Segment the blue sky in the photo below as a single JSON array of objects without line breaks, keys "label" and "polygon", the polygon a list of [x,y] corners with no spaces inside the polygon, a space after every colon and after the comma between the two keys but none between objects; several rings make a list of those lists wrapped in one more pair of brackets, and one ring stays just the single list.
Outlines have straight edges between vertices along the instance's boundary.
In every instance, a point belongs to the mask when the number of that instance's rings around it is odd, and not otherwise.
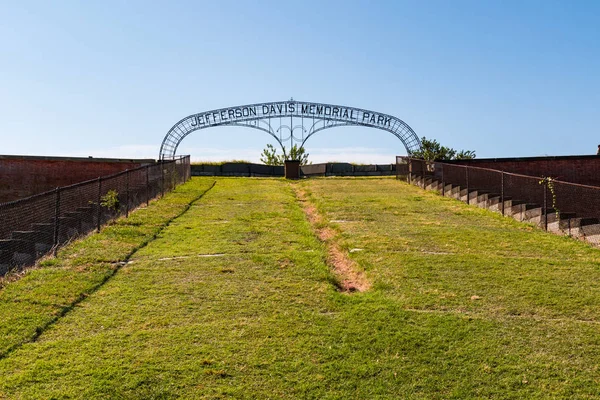
[{"label": "blue sky", "polygon": [[[354,106],[394,115],[409,124],[420,137],[425,136],[455,148],[476,150],[477,158],[581,154],[594,154],[600,141],[600,1],[323,1],[292,2],[242,1],[114,2],[110,1],[0,2],[0,154],[16,154],[115,157],[157,157],[163,137],[176,122],[187,115],[223,107],[289,99]],[[305,144],[313,161],[393,162],[395,154],[406,154],[402,143],[388,132],[365,128],[335,128],[318,133]],[[197,160],[246,159],[256,161],[271,137],[257,130],[221,127],[194,132],[183,141],[178,152]]]}]

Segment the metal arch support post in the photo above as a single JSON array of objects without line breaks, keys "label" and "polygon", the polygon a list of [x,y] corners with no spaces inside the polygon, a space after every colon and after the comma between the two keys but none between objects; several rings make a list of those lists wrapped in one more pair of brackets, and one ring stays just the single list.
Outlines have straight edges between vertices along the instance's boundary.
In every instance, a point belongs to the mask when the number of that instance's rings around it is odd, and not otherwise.
[{"label": "metal arch support post", "polygon": [[[345,126],[360,126],[360,125],[345,123],[341,123],[339,124],[335,124],[327,126],[321,127],[315,130],[305,138],[302,142],[300,147],[303,147],[305,142],[316,133],[324,130],[336,127]],[[402,142],[405,147],[407,151],[409,156],[416,150],[416,149],[409,152],[409,144],[407,144],[404,138],[391,131],[388,129],[375,127],[375,128],[390,132],[395,136]],[[420,147],[420,139],[419,141],[419,149]]]},{"label": "metal arch support post", "polygon": [[320,131],[336,127],[345,126],[354,126],[354,124],[346,123],[336,123],[324,126],[314,129],[315,123],[311,128],[308,135],[302,140],[300,148],[301,147],[303,147],[306,141],[315,134]]},{"label": "metal arch support post", "polygon": [[248,125],[244,124],[239,124],[235,123],[237,124],[232,124],[229,126],[238,126],[256,129],[266,132],[274,138],[280,146],[283,152],[285,152],[284,147],[282,140],[278,137],[273,132],[259,126]]}]

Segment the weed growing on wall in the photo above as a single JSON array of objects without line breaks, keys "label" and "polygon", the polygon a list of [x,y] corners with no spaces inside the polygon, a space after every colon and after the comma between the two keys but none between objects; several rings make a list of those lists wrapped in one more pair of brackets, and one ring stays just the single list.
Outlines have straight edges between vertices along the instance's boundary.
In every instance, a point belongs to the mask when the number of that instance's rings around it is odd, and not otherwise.
[{"label": "weed growing on wall", "polygon": [[543,177],[539,182],[540,185],[545,185],[549,190],[551,194],[552,202],[552,207],[555,211],[556,212],[557,220],[560,220],[560,211],[557,207],[557,201],[554,184],[554,178],[550,177]]},{"label": "weed growing on wall", "polygon": [[105,207],[110,210],[117,212],[119,210],[120,206],[120,202],[118,197],[118,193],[116,190],[110,189],[105,195],[101,197],[101,203],[100,201],[101,206]]}]

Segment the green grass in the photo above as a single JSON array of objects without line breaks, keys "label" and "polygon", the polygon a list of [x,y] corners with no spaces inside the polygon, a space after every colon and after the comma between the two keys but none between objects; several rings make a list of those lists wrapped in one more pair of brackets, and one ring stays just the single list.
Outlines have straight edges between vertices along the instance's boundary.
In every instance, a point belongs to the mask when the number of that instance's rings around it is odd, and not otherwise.
[{"label": "green grass", "polygon": [[166,225],[169,221],[184,211],[189,204],[210,187],[211,181],[204,181],[197,187],[193,188],[184,186],[171,193],[167,194],[164,200],[151,202],[148,208],[142,208],[132,213],[128,219],[119,219],[102,228],[100,234],[93,234],[60,250],[57,258],[49,259],[40,263],[42,268],[29,270],[19,281],[6,284],[0,291],[0,359],[23,344],[33,340],[50,325],[112,276],[122,263],[126,261],[131,254],[154,238]]},{"label": "green grass", "polygon": [[[212,179],[195,179],[145,210],[66,248],[57,259],[1,290],[0,340],[6,356],[0,359],[0,397],[11,398],[405,398],[595,398],[600,396],[599,370],[600,352],[600,252],[583,243],[545,233],[532,227],[390,179],[313,179],[290,183],[280,179],[219,178],[215,186],[165,228],[165,224],[212,184]],[[317,240],[294,194],[294,187],[302,187],[337,234],[337,241],[366,272],[374,289],[349,295],[337,292],[327,265],[324,245]],[[129,260],[114,274],[116,262]]]}]

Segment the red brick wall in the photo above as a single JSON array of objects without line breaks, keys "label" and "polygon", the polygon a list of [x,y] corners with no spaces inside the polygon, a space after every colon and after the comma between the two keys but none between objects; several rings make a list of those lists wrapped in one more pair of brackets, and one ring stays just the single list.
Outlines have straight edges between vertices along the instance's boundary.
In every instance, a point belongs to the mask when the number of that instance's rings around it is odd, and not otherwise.
[{"label": "red brick wall", "polygon": [[460,161],[454,161],[453,163],[493,169],[509,172],[540,177],[552,177],[562,181],[577,183],[596,186],[600,186],[600,156],[560,156],[558,157],[539,157],[517,158],[485,159],[480,159]]},{"label": "red brick wall", "polygon": [[23,156],[0,156],[0,203],[26,197],[53,189],[57,187],[69,185],[134,168],[154,162],[153,160],[134,160],[79,158],[47,157]]}]

